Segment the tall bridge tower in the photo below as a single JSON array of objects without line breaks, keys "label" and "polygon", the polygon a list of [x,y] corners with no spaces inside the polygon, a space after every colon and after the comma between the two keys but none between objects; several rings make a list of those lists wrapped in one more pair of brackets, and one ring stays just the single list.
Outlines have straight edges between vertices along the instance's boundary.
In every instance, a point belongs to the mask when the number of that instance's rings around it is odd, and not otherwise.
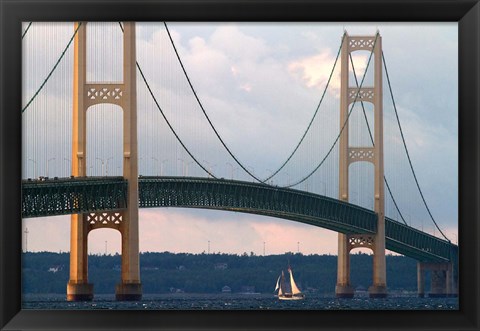
[{"label": "tall bridge tower", "polygon": [[142,287],[140,282],[139,263],[138,189],[136,83],[135,22],[124,22],[123,49],[123,83],[93,83],[86,80],[87,67],[86,54],[86,22],[77,22],[74,27],[78,30],[75,37],[74,44],[73,123],[72,176],[86,176],[87,141],[86,126],[86,116],[89,107],[101,103],[110,103],[120,106],[123,110],[123,177],[128,181],[127,202],[127,210],[82,214],[71,215],[70,277],[67,287],[67,301],[93,300],[93,284],[88,283],[88,235],[90,231],[100,228],[112,228],[121,232],[122,254],[121,283],[116,286],[116,300],[140,300],[142,295]]},{"label": "tall bridge tower", "polygon": [[[340,124],[341,128],[347,120],[350,107],[354,101],[371,102],[374,107],[374,147],[349,147],[349,126],[348,121],[340,137],[339,146],[339,200],[349,202],[349,165],[355,162],[362,161],[371,162],[374,166],[374,209],[377,214],[377,234],[338,234],[338,263],[336,293],[337,297],[353,297],[354,290],[350,283],[350,251],[355,248],[360,247],[373,249],[373,284],[368,289],[370,297],[383,297],[387,296],[386,284],[385,237],[385,225],[384,172],[383,137],[383,107],[382,84],[382,40],[380,35],[372,36],[350,36],[346,32],[343,40],[341,52],[341,77]],[[374,87],[364,87],[350,86],[349,79],[349,57],[351,53],[360,50],[373,51],[374,69]]]}]

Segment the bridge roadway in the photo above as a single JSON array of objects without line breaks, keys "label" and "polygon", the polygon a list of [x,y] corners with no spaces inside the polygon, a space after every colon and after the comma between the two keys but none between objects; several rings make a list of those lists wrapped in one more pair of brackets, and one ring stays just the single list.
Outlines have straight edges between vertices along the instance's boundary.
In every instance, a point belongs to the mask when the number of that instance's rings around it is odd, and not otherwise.
[{"label": "bridge roadway", "polygon": [[[188,177],[145,177],[139,176],[139,207],[144,208],[173,207],[198,208],[234,211],[268,216],[300,222],[347,234],[372,234],[376,232],[376,212],[358,206],[313,193],[263,184],[235,180]],[[22,218],[83,213],[90,213],[125,209],[127,201],[127,181],[120,177],[71,177],[22,181]],[[435,262],[458,261],[458,246],[386,217],[386,248],[390,250],[424,262]]]}]

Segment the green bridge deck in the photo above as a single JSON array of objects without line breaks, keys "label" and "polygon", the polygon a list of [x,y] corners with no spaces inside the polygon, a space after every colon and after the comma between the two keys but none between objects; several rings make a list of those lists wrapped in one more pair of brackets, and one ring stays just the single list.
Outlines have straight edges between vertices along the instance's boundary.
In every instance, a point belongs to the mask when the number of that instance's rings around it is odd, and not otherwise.
[{"label": "green bridge deck", "polygon": [[[376,215],[373,211],[351,204],[327,197],[303,191],[277,187],[265,184],[223,179],[184,177],[139,177],[139,207],[144,208],[176,207],[211,209],[234,211],[281,218],[313,225],[346,234],[376,233]],[[127,181],[120,177],[78,177],[41,180],[22,180],[22,218],[117,210],[125,209],[127,204]],[[458,247],[446,241],[386,217],[386,249],[411,257],[420,261],[442,262],[458,260]]]}]

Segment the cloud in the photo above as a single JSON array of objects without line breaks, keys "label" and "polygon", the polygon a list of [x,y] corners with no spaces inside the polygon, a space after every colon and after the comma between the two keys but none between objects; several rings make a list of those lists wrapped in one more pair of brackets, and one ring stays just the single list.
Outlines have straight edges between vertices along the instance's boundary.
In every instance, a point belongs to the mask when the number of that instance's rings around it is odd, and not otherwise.
[{"label": "cloud", "polygon": [[[309,88],[315,88],[323,91],[330,75],[335,59],[328,49],[319,54],[307,57],[291,62],[288,66],[290,73],[300,80]],[[334,76],[330,82],[331,88],[336,91],[339,91],[340,87],[340,81],[338,76]],[[337,65],[339,65],[338,61]]]},{"label": "cloud", "polygon": [[217,28],[211,36],[210,39],[212,48],[222,51],[226,56],[236,61],[251,61],[253,62],[258,61],[265,57],[270,55],[270,49],[262,39],[251,36],[244,33],[235,25],[225,25]]},{"label": "cloud", "polygon": [[[318,54],[302,58],[289,63],[288,68],[289,71],[296,79],[301,81],[306,87],[323,91],[331,75],[329,86],[327,91],[338,99],[340,96],[340,91],[341,83],[340,76],[341,62],[339,57],[336,64],[335,63],[336,56],[337,55],[332,54],[330,49],[324,49]],[[368,59],[368,55],[353,53],[352,58],[359,85],[366,70]],[[350,75],[350,86],[354,86],[355,81],[353,75]],[[353,73],[352,66],[349,61],[349,72]],[[332,75],[332,71],[334,64],[335,64],[335,68]],[[369,85],[364,82],[363,86]]]}]

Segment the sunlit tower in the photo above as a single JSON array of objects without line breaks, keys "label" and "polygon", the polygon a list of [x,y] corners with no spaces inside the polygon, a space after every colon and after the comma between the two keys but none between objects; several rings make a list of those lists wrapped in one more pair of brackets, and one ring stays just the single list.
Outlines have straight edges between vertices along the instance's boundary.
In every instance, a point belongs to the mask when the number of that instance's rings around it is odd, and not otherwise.
[{"label": "sunlit tower", "polygon": [[117,230],[121,233],[121,282],[115,287],[116,300],[140,300],[142,296],[142,286],[140,281],[139,258],[138,194],[138,159],[137,126],[136,64],[135,22],[126,22],[120,27],[123,31],[123,82],[112,83],[96,82],[87,82],[87,22],[82,22],[75,23],[73,101],[72,152],[72,175],[76,177],[82,177],[87,175],[86,168],[88,153],[87,148],[87,112],[91,106],[104,103],[117,105],[123,110],[123,178],[128,182],[127,195],[127,208],[119,211],[75,214],[71,215],[70,266],[70,277],[67,286],[67,301],[93,300],[93,284],[88,282],[88,235],[90,231],[100,228],[111,228]]},{"label": "sunlit tower", "polygon": [[[375,36],[349,36],[346,31],[343,39],[341,51],[341,81],[340,104],[340,127],[342,131],[339,142],[339,200],[349,202],[349,166],[355,162],[371,162],[374,167],[374,210],[377,215],[377,232],[373,234],[338,234],[338,261],[336,293],[337,297],[353,297],[354,290],[350,283],[350,251],[357,247],[371,248],[373,252],[373,284],[369,288],[369,297],[383,297],[387,296],[386,277],[385,244],[385,225],[384,168],[383,139],[382,50],[382,39],[378,32]],[[361,146],[352,147],[349,143],[349,113],[352,109],[353,104],[357,102],[372,102],[374,109],[374,124],[373,147]],[[374,63],[374,87],[351,86],[349,80],[349,58],[352,52],[361,50],[373,52],[372,59]]]}]

